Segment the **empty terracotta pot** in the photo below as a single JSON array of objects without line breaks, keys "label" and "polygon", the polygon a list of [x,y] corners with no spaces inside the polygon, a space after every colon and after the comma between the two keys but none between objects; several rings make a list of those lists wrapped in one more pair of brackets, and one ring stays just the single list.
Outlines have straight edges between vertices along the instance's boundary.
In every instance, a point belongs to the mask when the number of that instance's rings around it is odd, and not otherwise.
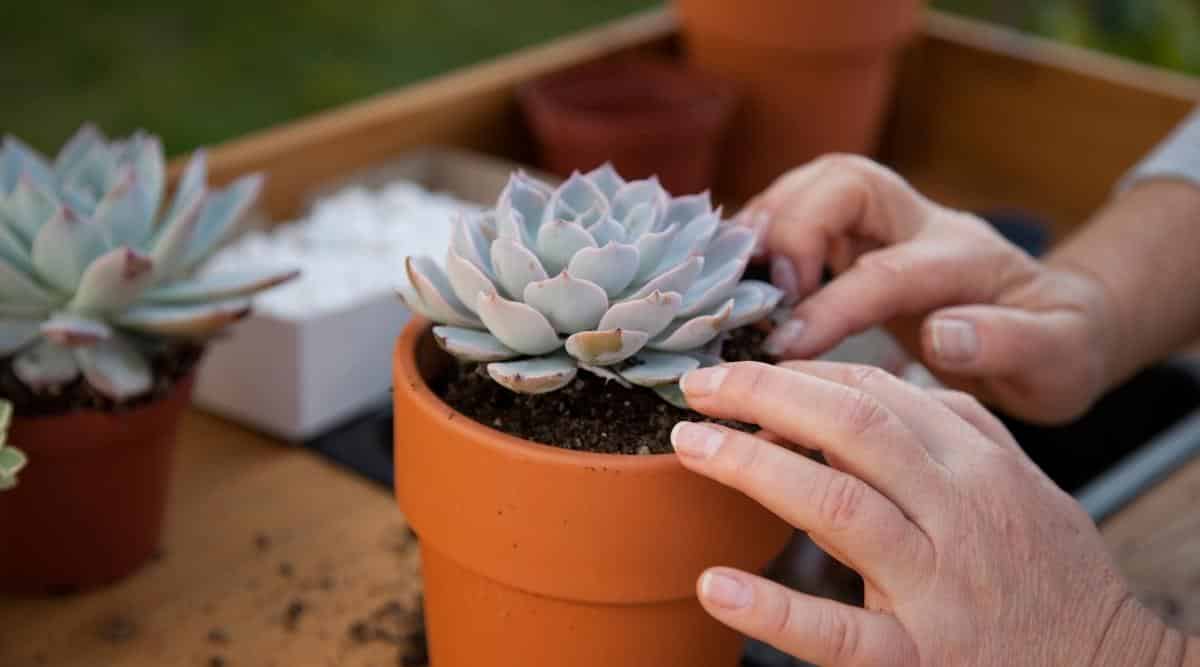
[{"label": "empty terracotta pot", "polygon": [[711,188],[723,138],[738,98],[729,83],[677,64],[645,58],[597,62],[559,72],[531,82],[519,91],[519,101],[539,146],[542,167],[564,178],[574,170],[587,171],[609,160],[625,178],[638,179],[657,175],[669,192],[683,195]]},{"label": "empty terracotta pot", "polygon": [[23,450],[30,459],[15,488],[0,494],[0,592],[36,595],[86,590],[123,579],[148,561],[160,544],[175,438],[180,417],[190,400],[192,377],[176,384],[165,398],[120,414],[83,410],[60,416],[27,418],[17,416],[11,424],[8,441]]},{"label": "empty terracotta pot", "polygon": [[918,27],[923,1],[914,0],[675,0],[683,31],[685,50],[690,64],[738,83],[744,94],[742,107],[730,130],[720,178],[724,190],[741,200],[755,195],[788,169],[830,152],[873,154],[892,92],[898,55]]},{"label": "empty terracotta pot", "polygon": [[431,663],[440,667],[512,667],[534,665],[585,667],[688,665],[698,667],[736,667],[744,639],[709,618],[695,598],[695,580],[705,567],[720,564],[761,572],[788,541],[792,529],[744,495],[684,470],[673,455],[627,456],[574,452],[532,443],[488,428],[446,406],[428,387],[453,361],[435,345],[427,321],[416,317],[398,340],[394,360],[396,494],[401,508],[420,539],[425,583],[425,611]]}]

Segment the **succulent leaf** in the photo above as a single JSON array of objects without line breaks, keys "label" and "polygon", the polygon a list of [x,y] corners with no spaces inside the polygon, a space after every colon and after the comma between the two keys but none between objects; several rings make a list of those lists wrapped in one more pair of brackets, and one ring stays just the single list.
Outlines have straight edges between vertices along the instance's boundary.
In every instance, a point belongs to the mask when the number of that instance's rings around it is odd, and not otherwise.
[{"label": "succulent leaf", "polygon": [[176,198],[171,212],[165,219],[155,239],[151,253],[158,279],[165,279],[178,274],[184,266],[183,259],[186,255],[189,244],[199,222],[199,218],[207,193],[206,189],[202,184]]},{"label": "succulent leaf", "polygon": [[179,178],[172,204],[166,216],[168,220],[180,216],[184,208],[191,205],[198,194],[202,195],[206,192],[207,160],[207,151],[201,148],[193,152]]},{"label": "succulent leaf", "polygon": [[574,278],[566,270],[555,277],[527,284],[523,294],[523,301],[536,309],[545,316],[557,332],[571,334],[595,327],[608,308],[609,302],[606,292],[600,287],[586,280]]},{"label": "succulent leaf", "polygon": [[487,293],[496,291],[495,285],[483,271],[474,263],[460,256],[453,246],[447,250],[446,273],[454,293],[463,304],[473,304],[480,293]]},{"label": "succulent leaf", "polygon": [[56,157],[53,169],[58,173],[62,173],[71,168],[87,154],[95,145],[105,142],[106,139],[95,124],[88,122],[83,124],[69,140],[62,147]]},{"label": "succulent leaf", "polygon": [[68,209],[60,207],[41,227],[32,244],[32,261],[37,273],[45,282],[66,293],[74,292],[79,285],[84,272],[94,261],[110,249],[109,239],[103,227],[78,217]]},{"label": "succulent leaf", "polygon": [[624,244],[611,242],[601,247],[591,247],[582,249],[573,256],[566,270],[576,277],[599,285],[611,299],[623,292],[630,284],[639,265],[639,255],[636,247]]},{"label": "succulent leaf", "polygon": [[625,379],[618,373],[606,367],[589,365],[581,362],[576,362],[579,368],[605,380],[615,382],[626,388],[632,388],[633,385]]},{"label": "succulent leaf", "polygon": [[492,242],[490,253],[497,280],[505,295],[518,299],[524,292],[525,286],[530,283],[545,280],[548,276],[541,262],[533,251],[513,239],[501,237]]},{"label": "succulent leaf", "polygon": [[474,217],[458,216],[453,222],[453,231],[448,251],[454,252],[461,258],[473,264],[490,279],[495,277],[495,272],[492,266],[490,248],[491,242],[483,232],[481,217]]},{"label": "succulent leaf", "polygon": [[507,300],[495,293],[478,295],[476,305],[476,311],[486,328],[498,339],[507,346],[524,354],[531,355],[542,355],[558,349],[563,346],[554,328],[543,314],[533,307],[524,303]]},{"label": "succulent leaf", "polygon": [[665,329],[677,315],[682,302],[680,295],[674,292],[665,293],[656,291],[640,299],[623,301],[612,306],[603,316],[598,325],[599,330],[630,329],[645,332],[651,339]]},{"label": "succulent leaf", "polygon": [[607,244],[612,243],[623,243],[626,239],[626,232],[623,226],[610,217],[607,216],[586,229],[591,236],[598,247],[602,247]]},{"label": "succulent leaf", "polygon": [[247,299],[233,299],[228,301],[195,305],[146,305],[127,310],[117,316],[114,321],[119,325],[153,335],[187,338],[197,338],[211,335],[249,314],[250,304]]},{"label": "succulent leaf", "polygon": [[53,216],[59,207],[47,193],[26,177],[21,177],[15,187],[0,206],[0,216],[15,231],[29,243],[34,239],[42,225]]},{"label": "succulent leaf", "polygon": [[642,298],[656,291],[684,294],[690,289],[695,280],[699,276],[704,264],[703,257],[693,256],[682,262],[673,266],[651,280],[640,285],[642,286],[624,299],[629,300]]},{"label": "succulent leaf", "polygon": [[476,330],[457,327],[439,326],[433,328],[433,335],[440,347],[456,357],[472,362],[489,362],[509,360],[521,356],[520,353],[506,346],[498,339],[489,333]]},{"label": "succulent leaf", "polygon": [[30,179],[41,188],[50,189],[54,187],[56,180],[53,170],[42,155],[20,140],[13,136],[4,136],[3,147],[3,167],[5,191],[10,191],[23,176]]},{"label": "succulent leaf", "polygon": [[35,271],[29,247],[9,225],[5,223],[2,216],[0,216],[0,260],[5,260],[14,267],[26,273],[34,273]]},{"label": "succulent leaf", "polygon": [[259,174],[253,174],[239,179],[226,188],[208,196],[205,200],[194,229],[184,261],[185,266],[191,268],[208,258],[219,246],[230,238],[236,227],[259,194],[263,186],[264,178]]},{"label": "succulent leaf", "polygon": [[620,176],[614,167],[611,162],[607,162],[585,174],[585,177],[602,193],[604,197],[610,200],[614,197],[617,192],[625,183],[624,179]]},{"label": "succulent leaf", "polygon": [[580,223],[557,219],[543,224],[537,234],[537,251],[542,265],[550,275],[555,275],[565,268],[576,253],[585,248],[598,247],[595,240]]},{"label": "succulent leaf", "polygon": [[23,384],[37,392],[65,385],[75,380],[79,375],[79,367],[75,357],[71,350],[48,340],[44,340],[31,348],[19,354],[13,361],[13,371]]},{"label": "succulent leaf", "polygon": [[77,347],[91,345],[110,338],[113,334],[112,329],[104,322],[66,312],[59,312],[41,324],[40,331],[49,340],[59,345],[69,347]]},{"label": "succulent leaf", "polygon": [[115,185],[117,163],[114,151],[104,143],[93,144],[79,160],[63,171],[60,177],[61,185],[65,188],[70,188],[90,203],[85,210],[76,211],[82,214],[90,214],[92,205]]},{"label": "succulent leaf", "polygon": [[615,194],[612,201],[612,216],[619,221],[625,222],[627,228],[633,229],[634,212],[640,209],[638,216],[638,222],[641,234],[652,228],[665,212],[668,205],[668,198],[656,178],[627,182]]},{"label": "succulent leaf", "polygon": [[663,256],[673,240],[679,229],[679,225],[672,225],[662,230],[648,233],[638,239],[636,244],[639,254],[639,263],[634,278],[634,282],[640,282],[650,277],[659,265]]},{"label": "succulent leaf", "polygon": [[124,401],[147,392],[151,388],[153,375],[149,364],[144,355],[123,337],[117,336],[91,346],[75,349],[74,355],[79,368],[90,385],[106,396],[117,401]]},{"label": "succulent leaf", "polygon": [[638,352],[649,341],[649,336],[644,332],[633,330],[612,329],[608,330],[588,331],[577,333],[568,338],[565,345],[567,352],[582,363],[597,366],[606,366],[618,363],[627,359]]},{"label": "succulent leaf", "polygon": [[[36,312],[40,309],[52,307],[61,301],[45,288],[36,283],[32,279],[15,267],[4,261],[0,260],[0,305],[25,307],[25,312]],[[17,308],[10,312],[20,312],[22,308]]]},{"label": "succulent leaf", "polygon": [[743,282],[736,287],[733,293],[734,307],[724,328],[730,330],[745,326],[761,320],[774,310],[782,298],[784,292],[767,283],[747,280]]},{"label": "succulent leaf", "polygon": [[149,237],[153,227],[153,211],[150,194],[131,165],[122,169],[114,185],[98,203],[92,217],[92,224],[107,231],[109,243],[113,246],[127,245],[131,247],[138,247]]},{"label": "succulent leaf", "polygon": [[74,297],[70,303],[70,308],[79,312],[92,314],[120,310],[134,303],[154,281],[153,262],[148,256],[123,245],[102,255],[90,264],[81,277]]},{"label": "succulent leaf", "polygon": [[431,319],[456,326],[473,327],[479,326],[479,320],[456,296],[448,278],[439,266],[429,257],[408,257],[406,261],[406,270],[409,284],[416,294],[421,305],[416,309]]},{"label": "succulent leaf", "polygon": [[143,296],[144,301],[150,303],[176,303],[180,304],[215,301],[250,295],[281,284],[298,277],[299,270],[280,270],[268,268],[259,268],[207,274],[199,277],[172,283],[146,291]]},{"label": "succulent leaf", "polygon": [[570,383],[578,373],[576,362],[563,354],[540,358],[491,363],[487,365],[487,371],[490,377],[498,383],[515,392],[529,394],[540,394],[558,390]]},{"label": "succulent leaf", "polygon": [[40,334],[40,322],[36,320],[2,319],[0,323],[0,356],[7,356],[33,342]]},{"label": "succulent leaf", "polygon": [[734,300],[730,299],[714,312],[678,322],[670,326],[656,340],[649,343],[648,347],[654,350],[677,352],[695,349],[704,345],[712,340],[723,331],[725,323],[732,313]]},{"label": "succulent leaf", "polygon": [[671,383],[676,383],[687,373],[699,367],[701,363],[694,358],[686,355],[643,350],[636,355],[636,364],[621,370],[622,377],[633,384],[649,387],[655,387]]}]

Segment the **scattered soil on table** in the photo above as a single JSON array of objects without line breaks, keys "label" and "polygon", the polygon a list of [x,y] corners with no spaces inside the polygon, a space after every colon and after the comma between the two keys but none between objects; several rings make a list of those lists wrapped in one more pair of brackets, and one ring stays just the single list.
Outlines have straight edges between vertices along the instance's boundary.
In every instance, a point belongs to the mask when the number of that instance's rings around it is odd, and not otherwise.
[{"label": "scattered soil on table", "polygon": [[[517,394],[494,382],[479,364],[453,365],[440,383],[433,383],[433,390],[454,409],[480,423],[521,438],[569,450],[636,455],[671,453],[669,433],[678,421],[713,421],[739,430],[752,431],[757,428],[742,423],[710,419],[696,412],[675,407],[650,390],[641,387],[627,388],[582,370],[572,384],[560,390],[539,395]],[[734,331],[725,344],[722,357],[727,361],[776,361],[760,350],[766,332],[754,327],[744,327]]]},{"label": "scattered soil on table", "polygon": [[78,410],[97,410],[107,412],[121,412],[137,408],[165,397],[173,386],[189,374],[203,355],[204,347],[193,344],[163,346],[150,357],[154,380],[151,391],[129,401],[117,402],[97,392],[82,377],[63,387],[56,388],[53,392],[36,392],[25,386],[17,377],[12,366],[15,357],[11,356],[0,360],[0,395],[12,402],[15,414],[26,417],[55,416]]},{"label": "scattered soil on table", "polygon": [[279,563],[278,572],[281,577],[290,578],[294,575],[294,567],[291,562],[286,561]]},{"label": "scattered soil on table", "polygon": [[270,536],[265,533],[256,533],[254,540],[254,544],[257,551],[261,553],[269,550],[272,544]]},{"label": "scattered soil on table", "polygon": [[207,637],[208,641],[215,644],[227,644],[230,640],[230,636],[227,630],[223,628],[217,627],[218,628],[213,628],[208,632]]},{"label": "scattered soil on table", "polygon": [[294,631],[297,627],[301,618],[307,609],[307,603],[303,600],[298,598],[292,600],[289,604],[285,612],[283,621],[285,628],[289,631]]},{"label": "scattered soil on table", "polygon": [[98,631],[100,638],[114,644],[119,644],[124,643],[134,638],[137,633],[137,627],[135,623],[132,619],[124,615],[118,614],[109,617],[103,620],[100,625]]},{"label": "scattered soil on table", "polygon": [[375,642],[381,642],[398,647],[397,664],[403,667],[418,667],[428,664],[428,654],[421,602],[419,598],[415,607],[404,604],[397,600],[390,601],[374,610],[364,619],[356,621],[349,626],[347,633],[352,642],[360,645]]}]

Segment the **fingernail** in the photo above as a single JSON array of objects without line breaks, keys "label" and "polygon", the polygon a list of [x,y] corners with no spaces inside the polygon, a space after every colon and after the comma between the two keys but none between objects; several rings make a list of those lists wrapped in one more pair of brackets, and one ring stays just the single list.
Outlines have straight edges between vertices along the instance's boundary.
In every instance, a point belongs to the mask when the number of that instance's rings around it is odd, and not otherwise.
[{"label": "fingernail", "polygon": [[686,374],[681,381],[681,387],[685,394],[694,397],[701,397],[716,393],[728,372],[728,368],[718,367],[694,370]]},{"label": "fingernail", "polygon": [[941,362],[956,364],[970,363],[978,354],[979,342],[975,327],[970,323],[962,320],[950,319],[937,319],[932,326],[932,341],[934,354]]},{"label": "fingernail", "polygon": [[770,271],[772,284],[784,292],[784,304],[793,304],[799,297],[799,289],[798,274],[794,262],[786,256],[778,255],[772,258]]},{"label": "fingernail", "polygon": [[752,600],[752,589],[735,576],[722,572],[709,570],[702,575],[699,587],[699,594],[706,600],[716,606],[731,610],[743,608],[749,605]]},{"label": "fingernail", "polygon": [[767,354],[777,357],[784,355],[803,335],[807,325],[802,320],[792,319],[778,326],[765,340],[762,347]]},{"label": "fingernail", "polygon": [[724,439],[724,434],[721,430],[700,424],[689,422],[679,422],[672,430],[670,438],[675,451],[683,455],[697,459],[708,459],[718,451]]}]

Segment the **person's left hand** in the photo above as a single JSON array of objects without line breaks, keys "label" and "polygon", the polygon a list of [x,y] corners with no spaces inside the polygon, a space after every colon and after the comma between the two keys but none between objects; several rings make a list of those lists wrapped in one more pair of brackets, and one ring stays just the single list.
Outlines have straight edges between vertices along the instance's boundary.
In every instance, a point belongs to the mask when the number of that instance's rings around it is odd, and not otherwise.
[{"label": "person's left hand", "polygon": [[859,572],[866,582],[865,610],[802,594],[744,572],[718,567],[704,573],[697,584],[701,603],[718,620],[804,660],[829,667],[868,665],[1128,665],[1179,664],[1186,642],[1139,604],[1119,575],[1096,528],[1082,508],[1029,461],[1003,426],[967,394],[947,391],[926,392],[874,368],[824,362],[792,362],[782,367],[746,362],[693,371],[681,381],[689,405],[706,415],[758,424],[776,440],[823,452],[829,467],[759,437],[707,423],[679,423],[671,436],[682,465],[746,493],[801,530],[837,559]]}]

